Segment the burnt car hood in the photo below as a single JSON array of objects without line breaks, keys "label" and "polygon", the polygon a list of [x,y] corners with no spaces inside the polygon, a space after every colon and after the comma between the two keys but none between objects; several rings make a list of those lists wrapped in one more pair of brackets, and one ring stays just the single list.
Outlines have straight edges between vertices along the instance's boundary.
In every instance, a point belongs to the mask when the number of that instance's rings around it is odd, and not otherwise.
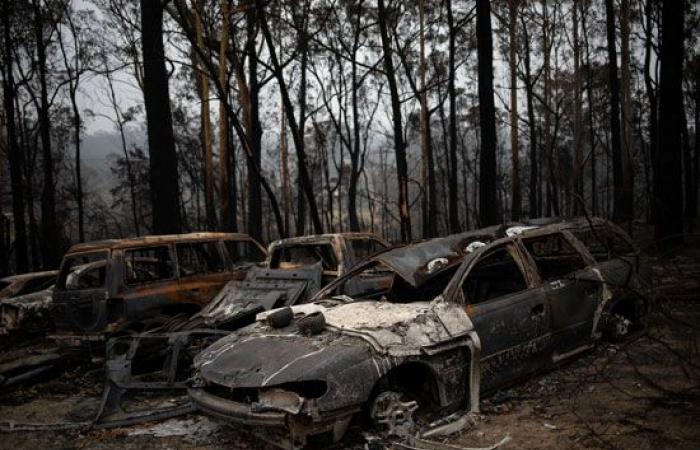
[{"label": "burnt car hood", "polygon": [[231,388],[257,388],[310,380],[326,381],[329,375],[337,376],[344,371],[350,371],[358,364],[371,359],[370,348],[361,341],[350,342],[346,340],[340,342],[327,334],[321,338],[313,339],[297,335],[259,336],[232,343],[226,337],[198,357],[202,378],[210,382]]},{"label": "burnt car hood", "polygon": [[364,360],[376,367],[379,377],[384,373],[380,360],[388,360],[440,351],[443,347],[465,345],[473,331],[472,324],[462,307],[440,301],[399,304],[369,301],[343,304],[329,307],[320,303],[299,305],[292,308],[296,319],[312,312],[323,312],[327,328],[316,336],[299,335],[295,321],[285,328],[272,329],[264,321],[267,313],[258,314],[258,322],[223,338],[199,354],[195,363],[205,380],[230,387],[258,387],[307,379],[325,380],[327,374],[337,370],[346,370]]}]

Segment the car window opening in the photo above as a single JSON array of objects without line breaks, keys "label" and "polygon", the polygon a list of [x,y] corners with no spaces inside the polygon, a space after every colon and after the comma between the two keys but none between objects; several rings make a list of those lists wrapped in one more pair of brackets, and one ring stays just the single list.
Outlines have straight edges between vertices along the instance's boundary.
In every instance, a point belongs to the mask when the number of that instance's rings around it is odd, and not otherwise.
[{"label": "car window opening", "polygon": [[528,288],[526,281],[518,265],[506,247],[501,247],[481,257],[468,274],[462,286],[464,296],[470,304],[477,304],[495,298],[520,292]]},{"label": "car window opening", "polygon": [[130,285],[147,283],[171,279],[174,278],[174,269],[168,246],[146,247],[145,248],[129,249],[124,252],[125,268],[125,282]]},{"label": "car window opening", "polygon": [[529,239],[524,239],[523,243],[535,262],[540,272],[540,276],[544,282],[563,277],[579,270],[584,269],[587,265],[580,253],[566,240],[562,234],[557,233]]}]

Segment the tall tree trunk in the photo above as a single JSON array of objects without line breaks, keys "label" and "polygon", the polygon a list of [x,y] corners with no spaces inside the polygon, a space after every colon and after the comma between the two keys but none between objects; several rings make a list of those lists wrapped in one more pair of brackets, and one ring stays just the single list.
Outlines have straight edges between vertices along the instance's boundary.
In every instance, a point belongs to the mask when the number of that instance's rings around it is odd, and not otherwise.
[{"label": "tall tree trunk", "polygon": [[40,107],[38,113],[39,126],[42,145],[42,160],[43,182],[41,200],[41,235],[43,268],[56,268],[60,262],[61,256],[61,243],[59,225],[56,217],[54,171],[54,167],[51,140],[51,129],[47,83],[46,46],[44,39],[42,9],[40,0],[33,0],[34,12],[34,29],[37,53],[37,64],[39,73],[40,95]]},{"label": "tall tree trunk", "polygon": [[144,63],[144,99],[146,110],[149,152],[151,196],[154,234],[179,233],[182,229],[181,213],[179,205],[180,194],[179,189],[177,158],[173,133],[168,81],[168,75],[166,71],[163,41],[163,7],[160,1],[141,0],[142,47]]},{"label": "tall tree trunk", "polygon": [[226,105],[227,98],[229,94],[228,71],[228,61],[227,57],[229,40],[230,17],[230,0],[221,0],[222,19],[220,39],[219,56],[219,64],[218,81],[223,91],[222,95],[224,98],[219,98],[219,155],[220,193],[220,213],[222,229],[226,231],[233,231],[236,227],[236,217],[231,214],[231,186],[229,182],[229,120]]},{"label": "tall tree trunk", "polygon": [[530,153],[529,157],[530,165],[529,194],[529,214],[531,219],[540,216],[541,212],[538,207],[540,194],[539,196],[541,185],[538,179],[538,154],[537,129],[535,120],[533,98],[533,84],[531,72],[531,56],[529,36],[526,23],[521,15],[521,22],[523,33],[524,59],[525,73],[526,100],[528,120],[529,136],[529,147]]},{"label": "tall tree trunk", "polygon": [[515,221],[519,220],[521,215],[521,207],[522,201],[521,197],[520,176],[519,137],[518,109],[517,100],[517,61],[516,57],[517,41],[517,12],[519,5],[519,0],[509,0],[508,4],[509,10],[508,30],[509,32],[509,60],[510,82],[510,126],[511,160],[512,169],[511,176],[512,189],[511,202],[511,218]]},{"label": "tall tree trunk", "polygon": [[[3,0],[2,8],[4,49],[3,54],[3,95],[5,115],[5,125],[7,133],[7,150],[9,162],[12,196],[12,205],[14,232],[15,272],[20,273],[27,272],[29,268],[27,253],[27,238],[25,220],[25,210],[23,181],[22,177],[23,165],[23,155],[17,143],[16,134],[15,111],[14,100],[16,95],[13,71],[13,47],[11,27],[11,20],[14,16],[14,0]],[[7,259],[4,254],[1,259]],[[0,233],[4,238],[4,231]]]},{"label": "tall tree trunk", "polygon": [[395,153],[399,195],[398,196],[401,237],[402,242],[407,243],[412,240],[411,221],[409,206],[408,181],[408,171],[406,155],[406,145],[403,138],[403,130],[401,108],[391,46],[391,41],[388,33],[387,18],[387,11],[383,0],[378,0],[378,19],[383,56],[384,70],[388,83],[390,92]]},{"label": "tall tree trunk", "polygon": [[682,114],[683,98],[682,90],[684,49],[684,8],[680,8],[676,3],[667,1],[662,4],[661,46],[660,57],[661,61],[660,76],[660,135],[664,136],[664,150],[660,148],[654,172],[654,194],[658,213],[655,230],[655,236],[658,241],[665,238],[666,242],[679,243],[683,241],[683,192],[680,174],[682,170],[681,159]]},{"label": "tall tree trunk", "polygon": [[[200,122],[201,126],[200,135],[200,139],[203,155],[203,167],[204,191],[206,218],[207,226],[209,230],[217,229],[214,194],[213,160],[212,139],[212,132],[209,95],[210,93],[208,72],[205,65],[201,60],[202,56],[195,56],[195,68],[198,79],[198,92],[200,100]],[[196,40],[197,45],[203,50],[205,47],[200,10],[203,6],[202,0],[193,0],[192,9],[194,17]]]},{"label": "tall tree trunk", "polygon": [[433,188],[430,184],[429,175],[430,141],[429,132],[430,132],[427,101],[426,78],[427,67],[425,53],[425,0],[419,0],[418,4],[419,14],[419,65],[418,69],[419,73],[420,107],[420,127],[421,167],[421,174],[422,194],[421,198],[422,220],[422,236],[425,240],[433,235],[431,211],[432,206],[429,193]]},{"label": "tall tree trunk", "polygon": [[578,6],[575,2],[572,7],[573,11],[573,42],[574,64],[574,91],[572,108],[574,117],[573,135],[573,150],[574,154],[573,179],[573,197],[570,201],[571,209],[574,215],[579,215],[584,211],[585,207],[583,188],[583,141],[582,137],[583,121],[581,82],[580,51]]},{"label": "tall tree trunk", "polygon": [[587,22],[587,7],[588,3],[582,3],[581,8],[582,15],[581,20],[586,57],[586,69],[587,77],[586,90],[588,102],[589,148],[590,153],[591,179],[591,211],[596,216],[598,211],[597,198],[597,177],[596,144],[596,135],[594,125],[594,117],[593,113],[594,109],[593,86],[593,76],[591,64]]},{"label": "tall tree trunk", "polygon": [[554,167],[553,142],[551,130],[551,108],[550,104],[551,90],[551,38],[549,30],[550,25],[549,20],[549,12],[547,1],[543,0],[542,5],[543,10],[542,25],[543,69],[544,74],[543,95],[544,110],[543,113],[543,122],[542,157],[544,164],[544,177],[546,200],[546,208],[545,215],[551,216],[555,194],[554,185]]},{"label": "tall tree trunk", "polygon": [[620,207],[615,210],[619,212],[620,220],[629,223],[630,228],[634,215],[634,184],[632,138],[633,118],[631,88],[630,35],[630,9],[629,0],[621,0],[620,6],[621,44],[621,150],[620,160],[621,178]]},{"label": "tall tree trunk", "polygon": [[458,200],[457,159],[457,123],[456,100],[455,78],[456,74],[455,62],[456,50],[455,46],[456,36],[456,32],[453,21],[452,0],[448,0],[447,9],[448,35],[448,87],[449,109],[449,158],[450,162],[449,171],[449,182],[450,188],[448,192],[449,204],[449,210],[448,208],[450,231],[452,233],[458,233],[460,230]]},{"label": "tall tree trunk", "polygon": [[360,226],[357,211],[357,191],[360,174],[360,155],[361,151],[360,138],[360,126],[358,90],[360,89],[360,83],[358,79],[358,73],[357,54],[360,42],[361,34],[361,20],[363,12],[363,3],[361,0],[357,5],[353,28],[354,37],[353,41],[351,67],[352,90],[351,95],[352,121],[353,119],[352,143],[352,147],[349,151],[351,160],[351,170],[348,188],[348,215],[350,227],[350,231],[360,231]]},{"label": "tall tree trunk", "polygon": [[499,210],[496,180],[496,139],[495,112],[493,82],[493,59],[490,0],[476,0],[476,30],[478,46],[478,85],[481,141],[479,198],[480,226],[485,226],[499,223]]},{"label": "tall tree trunk", "polygon": [[698,193],[700,170],[700,55],[696,55],[693,64],[692,72],[694,75],[694,125],[695,131],[693,165],[692,169],[693,177],[693,184],[687,200],[688,206],[688,217],[692,219],[697,219],[698,205]]},{"label": "tall tree trunk", "polygon": [[247,32],[246,51],[248,62],[248,77],[249,103],[245,117],[246,133],[249,137],[253,159],[248,160],[248,182],[247,186],[248,208],[247,233],[258,241],[262,241],[262,203],[261,180],[252,166],[261,167],[262,155],[261,143],[262,131],[259,116],[259,84],[257,70],[257,55],[256,46],[257,24],[256,25],[257,15],[253,8],[247,11]]},{"label": "tall tree trunk", "polygon": [[610,121],[611,145],[613,168],[613,180],[614,200],[613,220],[620,222],[626,220],[626,213],[624,203],[622,175],[622,152],[620,138],[620,90],[618,78],[617,53],[616,47],[615,28],[616,17],[613,4],[613,0],[605,0],[608,61],[608,70],[610,101],[609,117]]}]

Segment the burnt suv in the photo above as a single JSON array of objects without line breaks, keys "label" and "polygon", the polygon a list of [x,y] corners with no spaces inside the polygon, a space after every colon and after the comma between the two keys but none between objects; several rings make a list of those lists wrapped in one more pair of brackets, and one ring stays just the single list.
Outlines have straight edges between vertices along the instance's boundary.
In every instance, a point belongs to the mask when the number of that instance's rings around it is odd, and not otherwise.
[{"label": "burnt suv", "polygon": [[150,236],[136,238],[100,241],[75,245],[64,256],[53,295],[52,313],[58,338],[80,334],[85,337],[128,330],[139,331],[179,314],[192,315],[208,303],[224,284],[233,279],[242,279],[248,269],[265,259],[266,251],[261,245],[245,234],[207,232],[176,235]]},{"label": "burnt suv", "polygon": [[[339,440],[353,417],[365,417],[379,426],[389,426],[389,431],[410,430],[412,413],[447,413],[466,406],[478,412],[481,392],[492,391],[585,352],[602,339],[621,340],[644,330],[648,306],[644,270],[638,252],[619,228],[601,219],[583,219],[541,226],[529,225],[484,229],[397,248],[372,256],[318,292],[309,304],[293,306],[291,323],[271,320],[283,310],[262,312],[255,323],[217,341],[195,358],[195,384],[188,392],[200,410],[252,428],[257,435],[286,448],[303,448],[308,438],[323,435]],[[339,295],[344,285],[381,265],[393,275],[383,290],[353,296]]]}]

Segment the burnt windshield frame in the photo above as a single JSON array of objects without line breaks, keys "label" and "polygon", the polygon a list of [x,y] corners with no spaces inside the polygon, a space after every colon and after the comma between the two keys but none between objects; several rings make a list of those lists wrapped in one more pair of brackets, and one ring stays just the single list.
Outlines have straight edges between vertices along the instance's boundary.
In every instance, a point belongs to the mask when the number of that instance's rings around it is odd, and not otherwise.
[{"label": "burnt windshield frame", "polygon": [[[108,268],[111,256],[111,251],[107,249],[102,249],[70,254],[65,256],[61,265],[61,268],[55,285],[58,290],[69,291],[96,289],[107,288],[109,272]],[[83,258],[85,257],[93,257],[95,259],[83,264],[93,264],[97,262],[104,261],[104,279],[102,285],[98,287],[94,287],[79,289],[70,289],[66,288],[66,281],[70,272],[70,268],[76,266],[69,266],[70,261],[77,258]]]}]

